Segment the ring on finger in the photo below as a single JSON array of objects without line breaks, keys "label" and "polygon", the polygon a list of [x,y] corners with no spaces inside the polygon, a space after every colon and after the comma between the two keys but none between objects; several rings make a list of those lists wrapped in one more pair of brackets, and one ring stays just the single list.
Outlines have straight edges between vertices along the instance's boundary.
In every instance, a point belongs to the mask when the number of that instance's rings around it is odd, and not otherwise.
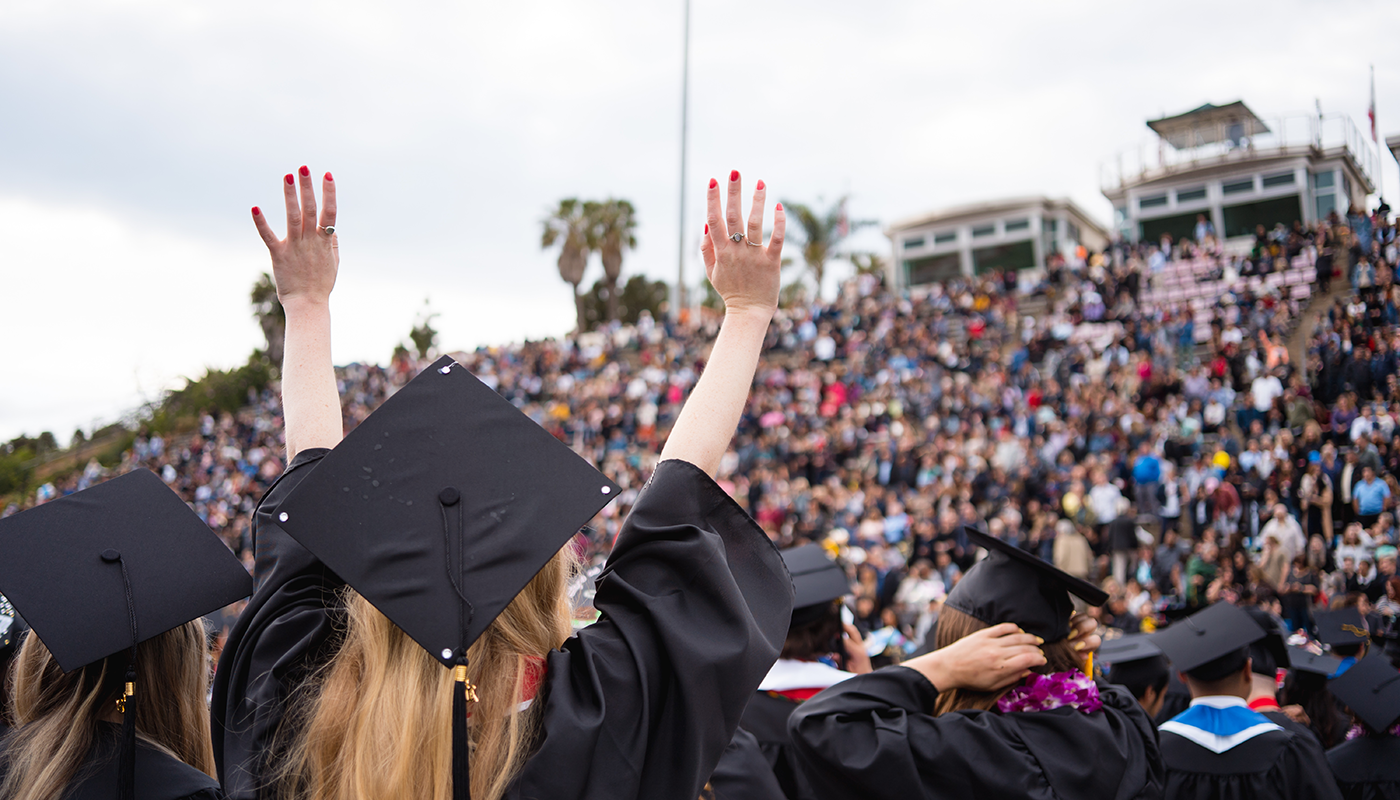
[{"label": "ring on finger", "polygon": [[328,226],[323,226],[317,225],[318,229],[322,231],[325,235],[329,236],[334,234],[336,229],[334,225]]},{"label": "ring on finger", "polygon": [[751,240],[746,240],[744,243],[750,246],[762,247],[761,242],[755,242]]},{"label": "ring on finger", "polygon": [[728,237],[733,241],[737,243],[745,240],[745,236],[742,232],[737,232]]}]

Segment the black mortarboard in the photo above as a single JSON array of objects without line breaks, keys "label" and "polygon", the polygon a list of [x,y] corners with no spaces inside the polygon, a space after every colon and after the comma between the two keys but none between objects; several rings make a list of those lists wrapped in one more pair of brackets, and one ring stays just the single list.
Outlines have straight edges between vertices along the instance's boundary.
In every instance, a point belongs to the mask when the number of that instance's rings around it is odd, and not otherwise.
[{"label": "black mortarboard", "polygon": [[1359,660],[1347,671],[1329,682],[1328,689],[1373,731],[1379,733],[1384,732],[1400,718],[1400,674],[1385,656],[1377,653]]},{"label": "black mortarboard", "polygon": [[1073,612],[1071,593],[1095,606],[1102,605],[1108,598],[1107,593],[1090,583],[1070,575],[1038,557],[966,525],[964,531],[970,542],[986,549],[990,554],[967,571],[949,594],[944,604],[990,625],[1011,622],[1049,642],[1063,639],[1069,635],[1069,620]]},{"label": "black mortarboard", "polygon": [[[253,588],[251,577],[227,547],[172,490],[150,471],[139,470],[0,521],[0,592],[4,593],[66,673],[130,650],[122,705],[135,692],[158,692],[162,687],[136,687],[136,645],[250,595]],[[120,799],[134,795],[135,712],[124,714],[117,789]]]},{"label": "black mortarboard", "polygon": [[450,358],[443,357],[412,380],[374,412],[326,456],[273,513],[280,526],[445,666],[454,666],[464,690],[454,692],[454,795],[466,797],[466,698],[474,693],[465,669],[468,648],[556,553],[618,492],[617,487],[583,459]]},{"label": "black mortarboard", "polygon": [[1097,660],[1108,665],[1129,662],[1161,656],[1162,652],[1149,634],[1136,633],[1104,641],[1096,653]]},{"label": "black mortarboard", "polygon": [[1320,642],[1334,648],[1350,645],[1359,645],[1368,642],[1370,638],[1365,620],[1357,608],[1352,607],[1331,611],[1315,611],[1313,614],[1317,629],[1317,637]]},{"label": "black mortarboard", "polygon": [[[138,470],[0,521],[0,589],[43,642],[63,670],[67,673],[112,655],[252,594],[252,580],[239,561],[183,500],[150,471]],[[131,610],[136,618],[137,642],[133,642],[124,571],[129,582]]]},{"label": "black mortarboard", "polygon": [[1250,644],[1249,656],[1252,663],[1252,671],[1258,674],[1272,677],[1276,675],[1278,669],[1287,667],[1289,663],[1284,632],[1277,621],[1266,611],[1255,606],[1246,606],[1242,608],[1266,634],[1263,638]]},{"label": "black mortarboard", "polygon": [[782,556],[792,578],[795,594],[793,620],[796,625],[806,621],[804,612],[814,609],[819,612],[830,606],[831,602],[851,592],[844,570],[829,557],[820,545],[809,544],[782,551]]},{"label": "black mortarboard", "polygon": [[1190,674],[1204,667],[1210,667],[1202,674],[1192,674],[1202,680],[1216,680],[1244,666],[1245,649],[1251,644],[1265,637],[1266,633],[1245,611],[1226,601],[1220,601],[1194,614],[1177,621],[1164,630],[1153,634],[1154,641],[1171,661],[1175,669]]},{"label": "black mortarboard", "polygon": [[1290,645],[1287,649],[1290,669],[1319,674],[1330,678],[1341,668],[1341,659],[1327,654],[1316,654],[1304,648]]}]

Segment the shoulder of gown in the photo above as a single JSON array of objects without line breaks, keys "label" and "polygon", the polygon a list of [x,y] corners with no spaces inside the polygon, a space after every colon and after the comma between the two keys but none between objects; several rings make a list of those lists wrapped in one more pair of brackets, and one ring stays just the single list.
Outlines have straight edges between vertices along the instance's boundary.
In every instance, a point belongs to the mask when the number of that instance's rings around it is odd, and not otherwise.
[{"label": "shoulder of gown", "polygon": [[1393,798],[1400,800],[1400,737],[1390,736],[1375,737],[1363,736],[1340,744],[1326,751],[1326,757],[1344,797]]},{"label": "shoulder of gown", "polygon": [[802,704],[791,717],[790,729],[798,756],[818,798],[961,798],[968,797],[1111,798],[1159,797],[1163,780],[1155,733],[1142,707],[1129,694],[1116,686],[1100,685],[1103,709],[1087,715],[1069,707],[1037,712],[1003,714],[993,711],[964,711],[932,716],[938,692],[920,673],[905,667],[890,667],[843,681]]},{"label": "shoulder of gown", "polygon": [[[224,797],[215,779],[143,740],[138,738],[135,765],[135,797],[139,800],[220,800]],[[111,800],[117,793],[118,770],[119,726],[103,724],[85,762],[64,794],[61,800]]]},{"label": "shoulder of gown", "polygon": [[337,594],[345,583],[281,529],[269,511],[285,499],[330,450],[317,448],[300,451],[260,501],[253,522],[255,558],[255,593],[230,632],[215,678],[211,706],[214,753],[220,779],[230,798],[246,800],[256,797],[263,778],[262,770],[294,691],[306,674],[326,656],[336,634],[339,610]]},{"label": "shoulder of gown", "polygon": [[1322,749],[1315,736],[1286,727],[1258,735],[1218,754],[1171,731],[1161,731],[1161,748],[1167,771],[1166,797],[1170,800],[1205,800],[1223,796],[1340,800],[1341,796]]},{"label": "shoulder of gown", "polygon": [[781,800],[786,796],[756,738],[741,727],[724,751],[709,783],[713,800]]},{"label": "shoulder of gown", "polygon": [[775,546],[753,520],[701,469],[683,461],[660,462],[624,524],[597,587],[595,602],[600,618],[549,655],[537,747],[508,793],[512,798],[697,798],[735,732],[746,704],[777,657],[787,633],[793,600],[792,581]]}]

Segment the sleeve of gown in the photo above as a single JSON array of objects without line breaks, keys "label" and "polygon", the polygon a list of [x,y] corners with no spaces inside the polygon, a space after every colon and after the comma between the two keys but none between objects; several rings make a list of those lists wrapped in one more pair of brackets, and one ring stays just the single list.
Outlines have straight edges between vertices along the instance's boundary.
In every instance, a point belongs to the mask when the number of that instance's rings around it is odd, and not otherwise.
[{"label": "sleeve of gown", "polygon": [[709,781],[713,800],[784,800],[783,791],[757,740],[751,733],[741,728],[736,731],[733,739],[724,751],[719,763]]},{"label": "sleeve of gown", "polygon": [[538,746],[513,787],[512,798],[697,798],[735,732],[745,706],[778,655],[787,632],[793,599],[792,583],[780,556],[767,536],[730,497],[701,470],[681,460],[662,461],[626,520],[596,591],[600,620],[550,654]]},{"label": "sleeve of gown", "polygon": [[[847,679],[803,703],[790,717],[789,728],[798,758],[816,794],[822,798],[861,798],[865,800],[915,800],[922,798],[1026,797],[1029,782],[1039,781],[1039,770],[1012,723],[998,714],[978,712],[931,716],[938,691],[918,671],[897,665]],[[989,765],[972,776],[967,770],[936,770],[938,761]]]},{"label": "sleeve of gown", "polygon": [[314,469],[315,463],[329,451],[321,448],[301,451],[263,498],[254,516],[255,556],[255,593],[232,629],[216,673],[211,709],[215,761],[224,790],[232,800],[252,800],[265,782],[264,768],[294,689],[323,656],[336,631],[336,595],[344,582],[282,530],[270,512]]},{"label": "sleeve of gown", "polygon": [[1272,771],[1277,779],[1274,788],[1280,797],[1308,798],[1312,800],[1342,800],[1342,795],[1325,753],[1315,738],[1295,733]]}]

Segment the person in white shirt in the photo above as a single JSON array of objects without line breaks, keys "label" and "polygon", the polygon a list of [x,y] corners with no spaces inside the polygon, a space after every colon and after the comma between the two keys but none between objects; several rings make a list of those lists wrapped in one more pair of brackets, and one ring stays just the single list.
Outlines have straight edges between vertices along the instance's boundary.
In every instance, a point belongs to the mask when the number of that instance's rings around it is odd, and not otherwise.
[{"label": "person in white shirt", "polygon": [[1118,487],[1108,481],[1105,473],[1101,470],[1096,470],[1093,476],[1094,486],[1089,490],[1088,502],[1096,517],[1098,525],[1102,526],[1113,520],[1117,516],[1119,501],[1124,498]]},{"label": "person in white shirt", "polygon": [[1260,530],[1260,539],[1264,540],[1275,534],[1278,538],[1280,548],[1285,554],[1289,563],[1304,551],[1306,544],[1306,540],[1300,524],[1289,514],[1284,504],[1279,503],[1274,506],[1272,517]]}]

